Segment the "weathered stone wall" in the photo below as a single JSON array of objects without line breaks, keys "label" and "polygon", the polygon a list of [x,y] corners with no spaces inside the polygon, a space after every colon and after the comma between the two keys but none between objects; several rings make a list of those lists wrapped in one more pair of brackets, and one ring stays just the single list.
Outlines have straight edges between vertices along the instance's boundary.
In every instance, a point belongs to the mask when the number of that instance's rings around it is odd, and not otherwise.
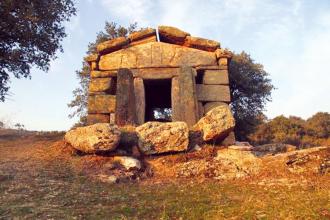
[{"label": "weathered stone wall", "polygon": [[[228,72],[228,65],[232,56],[231,52],[220,48],[220,43],[211,40],[190,36],[190,34],[173,27],[161,26],[158,27],[159,41],[157,41],[156,30],[150,28],[130,34],[127,38],[122,37],[107,41],[102,43],[97,46],[98,53],[89,56],[84,59],[89,63],[91,69],[88,104],[88,123],[93,124],[99,122],[114,122],[116,109],[121,109],[124,107],[116,108],[116,98],[117,90],[121,91],[121,87],[117,82],[117,74],[119,69],[126,68],[133,74],[132,86],[135,96],[136,124],[142,124],[144,121],[145,105],[144,101],[145,94],[143,81],[149,79],[172,79],[172,110],[176,109],[173,116],[173,120],[181,120],[176,115],[185,114],[182,118],[189,120],[193,123],[204,115],[211,109],[220,105],[226,105],[230,103],[230,96]],[[188,112],[187,107],[181,108],[175,103],[182,102],[183,97],[179,95],[190,96],[194,89],[195,93],[196,103],[193,101],[194,97],[188,98],[187,102],[191,108],[192,117],[187,117]],[[189,71],[186,67],[190,67],[195,81],[193,84],[189,83],[189,73],[184,79],[182,71]],[[185,85],[193,89],[189,92],[181,90]],[[125,99],[125,93],[121,93],[121,99]],[[130,88],[132,85],[125,85]],[[186,82],[181,82],[183,78]],[[129,94],[130,99],[133,96]]]}]

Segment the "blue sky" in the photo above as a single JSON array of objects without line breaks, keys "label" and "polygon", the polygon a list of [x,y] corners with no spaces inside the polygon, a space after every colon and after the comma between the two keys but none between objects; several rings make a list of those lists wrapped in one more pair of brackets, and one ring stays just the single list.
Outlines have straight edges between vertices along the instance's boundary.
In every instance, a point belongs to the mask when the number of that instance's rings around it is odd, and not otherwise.
[{"label": "blue sky", "polygon": [[203,37],[220,41],[221,45],[236,52],[244,50],[249,53],[255,61],[261,63],[269,74],[276,88],[272,95],[273,101],[267,105],[266,115],[270,118],[283,114],[287,116],[294,115],[306,118],[319,111],[330,112],[330,71],[328,65],[330,61],[330,0],[307,1],[299,0],[276,1],[264,0],[169,0],[163,1],[141,0],[77,0],[78,13],[71,21],[66,24],[67,36],[63,42],[64,53],[58,53],[58,59],[52,61],[50,71],[45,73],[36,69],[32,69],[32,79],[11,79],[11,95],[5,103],[0,103],[0,120],[4,121],[9,124],[19,122],[24,124],[26,128],[36,130],[64,130],[70,128],[77,119],[69,119],[68,114],[72,111],[66,107],[72,98],[72,90],[79,85],[74,72],[80,68],[88,43],[95,40],[97,32],[103,29],[105,21],[113,21],[125,26],[133,22],[138,22],[140,27],[156,27],[160,25],[169,25],[178,27],[196,36]]}]

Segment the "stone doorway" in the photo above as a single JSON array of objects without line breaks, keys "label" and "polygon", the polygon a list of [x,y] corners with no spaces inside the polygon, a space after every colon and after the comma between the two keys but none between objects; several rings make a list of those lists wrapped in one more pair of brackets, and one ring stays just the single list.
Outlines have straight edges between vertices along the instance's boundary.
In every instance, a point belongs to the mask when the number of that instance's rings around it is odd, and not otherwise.
[{"label": "stone doorway", "polygon": [[172,121],[172,116],[171,93],[171,79],[152,79],[150,80],[144,80],[145,98],[145,122],[150,121],[159,121],[163,122]]}]

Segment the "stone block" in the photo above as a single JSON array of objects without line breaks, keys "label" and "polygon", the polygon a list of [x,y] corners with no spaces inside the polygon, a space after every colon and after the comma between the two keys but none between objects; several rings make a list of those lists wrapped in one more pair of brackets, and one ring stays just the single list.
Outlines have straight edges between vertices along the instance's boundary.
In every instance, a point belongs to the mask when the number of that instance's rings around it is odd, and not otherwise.
[{"label": "stone block", "polygon": [[146,155],[157,154],[169,152],[176,152],[185,151],[188,149],[189,137],[189,130],[187,124],[184,122],[170,122],[166,123],[158,122],[148,122],[136,128],[136,131],[138,135],[138,145],[141,152]]},{"label": "stone block", "polygon": [[92,62],[97,62],[99,58],[99,55],[97,54],[91,54],[87,56],[84,58],[85,61],[89,63]]},{"label": "stone block", "polygon": [[183,44],[185,40],[186,37],[190,35],[190,34],[179,29],[174,27],[168,26],[159,26],[158,29],[158,31],[160,39],[161,42],[165,42],[177,44]]},{"label": "stone block", "polygon": [[112,77],[116,77],[117,75],[117,71],[91,71],[90,74],[91,78],[99,78]]},{"label": "stone block", "polygon": [[128,38],[129,38],[131,42],[137,41],[142,39],[147,38],[151,36],[156,36],[156,30],[151,28],[146,28],[140,31],[132,32],[134,33],[129,34]]},{"label": "stone block", "polygon": [[115,88],[115,84],[113,78],[92,78],[90,81],[89,88],[89,92],[93,93],[94,92],[102,92],[114,94]]},{"label": "stone block", "polygon": [[218,102],[216,101],[223,102],[230,102],[230,91],[229,86],[221,85],[210,85],[196,84],[197,97],[198,101],[213,101]]},{"label": "stone block", "polygon": [[204,106],[204,108],[205,114],[214,108],[219,106],[224,105],[228,106],[228,104],[223,102],[207,102]]},{"label": "stone block", "polygon": [[88,113],[113,113],[115,112],[116,102],[116,97],[113,95],[90,95],[88,98]]},{"label": "stone block", "polygon": [[128,69],[120,69],[118,70],[117,81],[116,98],[116,102],[115,115],[116,113],[115,121],[118,126],[133,125],[137,124],[136,123],[136,109],[134,89],[134,83],[133,76],[132,72]]},{"label": "stone block", "polygon": [[222,58],[228,58],[228,59],[232,58],[233,54],[232,52],[226,49],[225,49],[220,48],[215,51],[215,52],[217,59]]},{"label": "stone block", "polygon": [[99,70],[115,70],[121,68],[149,68],[156,67],[154,68],[167,67],[179,67],[184,65],[193,67],[200,66],[213,66],[217,65],[217,62],[215,54],[211,52],[203,51],[197,49],[184,47],[176,45],[159,42],[149,42],[151,43],[142,44],[117,51],[110,54],[107,54],[100,57],[99,66]]},{"label": "stone block", "polygon": [[87,119],[87,124],[90,125],[98,123],[109,123],[110,121],[110,115],[108,114],[88,114]]},{"label": "stone block", "polygon": [[125,46],[129,44],[129,39],[127,39],[124,37],[119,37],[117,38],[103,42],[97,45],[97,51],[101,54],[110,53],[114,51],[118,50]]},{"label": "stone block", "polygon": [[146,105],[145,100],[145,90],[144,83],[142,78],[134,78],[134,86],[135,100],[136,106],[137,120],[137,124],[140,125],[144,123],[145,119],[145,109]]},{"label": "stone block", "polygon": [[90,68],[93,72],[93,70],[98,70],[98,63],[94,61],[90,63]]},{"label": "stone block", "polygon": [[220,48],[220,43],[216,41],[211,40],[197,37],[187,36],[185,40],[184,46],[186,46],[202,50],[210,51],[214,52],[215,51],[219,48]]},{"label": "stone block", "polygon": [[129,44],[130,47],[133,46],[141,44],[143,44],[151,42],[157,42],[157,37],[155,36],[149,36],[151,37],[147,37],[139,40],[134,41]]},{"label": "stone block", "polygon": [[220,66],[228,66],[228,58],[220,58],[218,62]]},{"label": "stone block", "polygon": [[203,80],[203,84],[211,84],[216,85],[218,84],[227,85],[229,84],[228,71],[229,70],[205,70],[204,73]]}]

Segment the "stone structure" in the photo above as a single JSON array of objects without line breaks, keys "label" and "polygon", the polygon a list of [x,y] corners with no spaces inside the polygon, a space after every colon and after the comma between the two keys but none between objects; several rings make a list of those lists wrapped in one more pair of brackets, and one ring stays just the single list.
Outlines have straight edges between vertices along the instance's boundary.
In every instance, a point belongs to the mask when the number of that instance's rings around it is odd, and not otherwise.
[{"label": "stone structure", "polygon": [[90,74],[91,78],[89,87],[88,110],[88,123],[115,123],[120,126],[131,124],[140,125],[148,121],[184,121],[191,127],[213,107],[230,104],[230,95],[228,73],[228,65],[232,56],[232,53],[220,47],[220,43],[215,41],[191,36],[187,33],[174,27],[159,26],[158,31],[149,28],[130,34],[127,38],[121,37],[101,43],[97,47],[98,53],[84,58],[89,64],[91,70]]}]

